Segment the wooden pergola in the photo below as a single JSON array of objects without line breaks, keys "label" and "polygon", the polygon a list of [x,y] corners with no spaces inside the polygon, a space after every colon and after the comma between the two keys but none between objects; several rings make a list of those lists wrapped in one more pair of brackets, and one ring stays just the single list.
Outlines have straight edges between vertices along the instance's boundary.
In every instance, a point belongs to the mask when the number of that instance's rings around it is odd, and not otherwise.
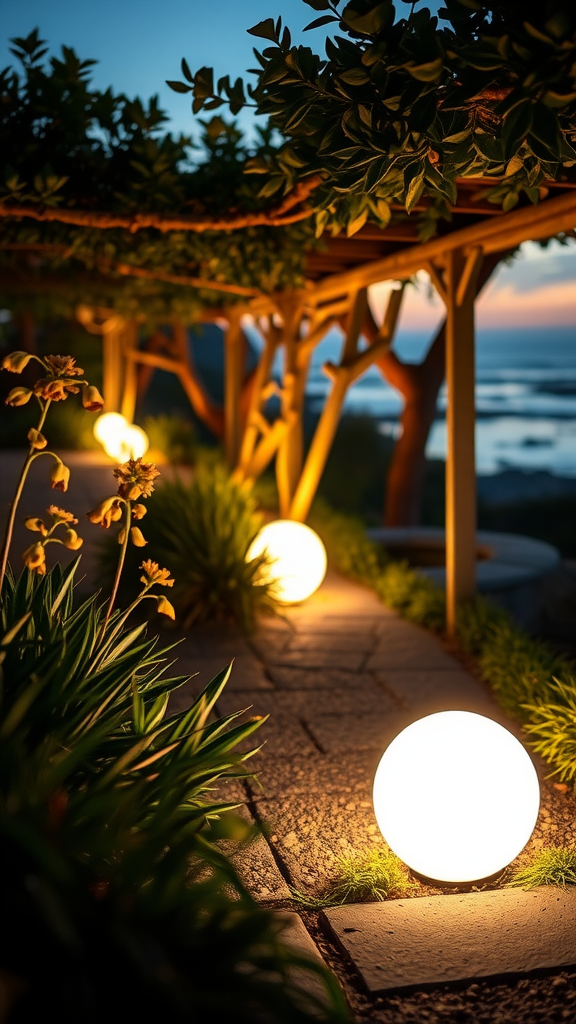
[{"label": "wooden pergola", "polygon": [[[407,217],[384,230],[367,225],[351,238],[326,236],[324,249],[308,254],[305,288],[270,295],[214,284],[225,299],[219,308],[207,308],[201,320],[225,319],[225,409],[215,408],[194,371],[183,324],[174,324],[171,337],[155,332],[142,347],[135,322],[82,307],[78,316],[88,329],[103,334],[104,390],[107,410],[120,410],[130,421],[134,415],[139,383],[158,368],[176,373],[197,414],[223,439],[228,462],[237,480],[255,480],[275,457],[281,516],[305,521],[328,457],[348,387],[392,345],[406,281],[419,271],[427,271],[446,311],[447,455],[446,480],[446,564],[448,629],[454,631],[457,602],[474,595],[476,546],[475,425],[475,300],[484,257],[504,256],[526,240],[544,240],[561,233],[573,233],[576,226],[576,185],[566,182],[547,182],[538,205],[522,205],[508,214],[483,198],[486,188],[496,182],[492,179],[460,179],[451,222],[440,222],[438,235],[420,244],[415,226]],[[335,324],[345,327],[340,361],[323,366],[332,384],[305,458],[302,420],[306,383],[312,351]],[[369,314],[367,289],[372,284],[395,281],[381,327],[364,351],[358,347]],[[245,381],[242,318],[247,313],[255,319],[265,341],[259,362],[251,377]],[[264,415],[264,404],[275,390],[280,396],[280,416],[271,424]],[[280,388],[270,377],[278,349],[285,354]],[[235,303],[226,305],[226,291],[235,293]],[[191,286],[193,281],[173,278],[173,283]]]}]

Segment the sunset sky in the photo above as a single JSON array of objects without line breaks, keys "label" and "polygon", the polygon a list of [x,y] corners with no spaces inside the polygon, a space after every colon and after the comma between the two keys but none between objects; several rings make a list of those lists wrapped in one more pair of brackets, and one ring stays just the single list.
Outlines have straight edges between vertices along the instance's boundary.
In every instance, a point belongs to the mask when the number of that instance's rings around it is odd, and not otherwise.
[{"label": "sunset sky", "polygon": [[[97,86],[144,97],[157,93],[171,118],[170,129],[197,135],[188,97],[173,93],[165,84],[166,78],[180,78],[180,59],[185,56],[193,70],[205,64],[213,65],[219,74],[240,75],[253,65],[252,45],[258,42],[245,29],[266,17],[281,15],[293,32],[294,41],[322,47],[322,31],[302,35],[302,28],[317,15],[301,0],[163,0],[98,0],[97,4],[67,0],[0,0],[0,61],[3,66],[12,62],[8,39],[28,34],[36,25],[55,53],[63,43],[73,46],[81,57],[98,59],[93,78]],[[576,242],[565,248],[553,243],[546,251],[535,245],[527,245],[511,267],[501,267],[478,302],[478,323],[481,328],[519,326],[576,325]],[[412,292],[403,317],[405,327],[414,329],[430,324],[431,318],[441,313],[440,306],[432,307],[424,289]],[[427,5],[437,9],[442,0],[433,0]],[[396,8],[408,10],[408,5],[399,0]],[[244,125],[249,128],[250,114],[244,115]]]}]

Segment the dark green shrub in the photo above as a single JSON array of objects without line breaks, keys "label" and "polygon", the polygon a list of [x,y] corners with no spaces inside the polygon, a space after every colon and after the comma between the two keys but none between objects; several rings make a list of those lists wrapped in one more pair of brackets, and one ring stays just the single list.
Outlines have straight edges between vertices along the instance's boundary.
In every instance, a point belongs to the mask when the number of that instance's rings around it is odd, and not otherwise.
[{"label": "dark green shrub", "polygon": [[379,577],[385,557],[381,547],[370,540],[366,535],[365,528],[361,520],[347,514],[333,511],[321,498],[315,500],[309,520],[309,524],[322,539],[327,551],[329,564],[342,573],[372,586]]},{"label": "dark green shrub", "polygon": [[[233,483],[225,466],[198,466],[190,483],[178,478],[160,484],[148,502],[148,512],[143,527],[150,549],[174,574],[176,581],[172,595],[178,617],[187,628],[193,623],[212,619],[237,621],[246,631],[251,628],[257,611],[271,611],[275,609],[274,586],[261,580],[261,569],[267,562],[263,555],[247,563],[246,555],[263,522],[256,511],[256,503],[249,490]],[[107,544],[103,554],[103,567],[108,576],[117,556]],[[133,550],[129,556],[134,566],[139,555]]]},{"label": "dark green shrub", "polygon": [[[184,1021],[195,1020],[280,1021],[343,1020],[342,1002],[327,972],[285,947],[275,915],[258,909],[213,841],[247,832],[245,825],[226,816],[229,805],[215,801],[209,792],[219,777],[242,774],[245,755],[234,752],[239,742],[252,734],[258,724],[234,725],[235,715],[215,721],[211,712],[230,672],[226,668],[186,710],[166,718],[168,696],[185,678],[163,678],[167,653],[145,639],[142,626],[116,631],[121,613],[114,613],[102,643],[99,639],[103,613],[91,598],[75,609],[72,592],[74,566],[38,577],[26,571],[17,582],[9,572],[5,580],[1,650],[4,698],[0,712],[0,897],[3,919],[0,959],[6,984],[6,1020],[27,1021],[44,1014],[64,1021],[121,1021],[136,1013],[142,1020]],[[327,996],[318,1001],[304,991],[304,978],[314,974]]]}]

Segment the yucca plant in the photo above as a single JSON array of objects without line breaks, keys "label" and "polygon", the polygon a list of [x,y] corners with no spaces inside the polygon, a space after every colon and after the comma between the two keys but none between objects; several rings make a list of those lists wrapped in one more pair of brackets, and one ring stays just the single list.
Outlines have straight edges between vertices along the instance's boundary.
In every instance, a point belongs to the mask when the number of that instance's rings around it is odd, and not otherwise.
[{"label": "yucca plant", "polygon": [[[142,627],[120,630],[107,650],[96,647],[104,611],[91,599],[74,610],[71,587],[74,566],[27,582],[7,578],[8,614],[17,614],[28,596],[29,609],[0,640],[3,700],[0,712],[0,901],[4,911],[0,955],[8,1020],[21,1021],[52,1012],[61,1020],[120,1021],[130,1012],[146,1020],[191,1020],[284,1021],[343,1020],[343,1008],[334,983],[323,969],[290,951],[281,939],[282,924],[271,914],[258,909],[213,841],[238,835],[239,822],[226,816],[230,805],[210,799],[210,789],[219,777],[242,774],[242,763],[250,753],[235,754],[237,744],[251,735],[259,723],[235,724],[235,715],[211,721],[212,712],[230,671],[226,668],[184,712],[165,717],[168,694],[185,679],[163,679],[166,651],[157,651],[155,641],[141,641]],[[314,974],[324,986],[326,998],[315,999],[304,991],[302,978]]]},{"label": "yucca plant", "polygon": [[[244,763],[255,750],[236,750],[260,725],[256,719],[239,726],[234,715],[214,720],[213,711],[231,670],[226,667],[183,712],[167,715],[169,697],[187,678],[165,675],[170,651],[147,638],[144,625],[132,625],[134,611],[144,600],[154,599],[158,611],[173,618],[174,612],[162,589],[175,584],[168,571],[148,558],[140,564],[140,589],[126,611],[116,605],[127,552],[147,543],[135,521],[143,519],[158,471],[138,458],[116,469],[117,492],[105,498],[87,517],[104,528],[119,523],[112,594],[102,603],[96,595],[78,604],[73,589],[78,560],[64,570],[47,566],[48,545],[56,543],[76,551],[81,545],[71,513],[51,505],[47,519],[31,516],[25,524],[37,539],[24,553],[24,570],[18,578],[8,563],[12,527],[30,464],[48,444],[42,432],[50,403],[77,391],[79,371],[69,357],[47,357],[48,374],[31,389],[13,388],[9,404],[23,404],[35,395],[41,408],[39,426],[29,431],[30,444],[9,518],[2,561],[0,628],[0,1000],[3,1021],[26,1022],[45,1014],[67,1022],[123,1021],[132,1014],[143,1020],[273,1022],[343,1021],[346,1015],[336,982],[320,965],[298,955],[282,941],[282,922],[256,906],[216,842],[248,834],[244,823],[230,816],[231,805],[213,797],[218,779],[246,775]],[[52,486],[66,492],[70,473],[53,452]],[[6,358],[5,368],[19,373],[31,358],[24,352]],[[86,407],[102,401],[83,381]],[[321,995],[311,995],[306,982],[313,975]]]},{"label": "yucca plant", "polygon": [[[261,516],[256,512],[256,502],[248,489],[235,483],[224,466],[199,466],[190,483],[178,478],[161,484],[150,499],[146,521],[146,537],[156,556],[170,566],[176,580],[173,592],[174,604],[178,618],[186,628],[197,622],[212,620],[234,620],[246,631],[251,630],[257,611],[272,612],[276,607],[274,587],[262,570],[269,562],[264,554],[247,562],[247,553],[262,524]],[[114,556],[108,544],[102,553],[103,579],[109,579]],[[133,567],[136,553],[131,551]]]}]

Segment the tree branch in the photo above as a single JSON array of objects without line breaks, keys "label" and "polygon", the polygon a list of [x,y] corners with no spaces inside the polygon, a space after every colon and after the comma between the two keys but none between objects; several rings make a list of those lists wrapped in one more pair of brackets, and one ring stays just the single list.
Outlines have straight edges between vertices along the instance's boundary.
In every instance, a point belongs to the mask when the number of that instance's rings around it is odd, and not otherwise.
[{"label": "tree branch", "polygon": [[305,200],[323,180],[322,174],[314,174],[302,179],[279,205],[268,210],[242,214],[231,212],[223,217],[173,217],[157,213],[129,214],[34,206],[0,204],[0,218],[31,219],[38,221],[63,223],[76,226],[103,229],[124,229],[134,233],[140,230],[152,228],[162,232],[177,231],[230,231],[255,226],[270,226],[279,227],[300,221],[312,215],[313,210],[305,208],[293,213],[288,212]]}]

